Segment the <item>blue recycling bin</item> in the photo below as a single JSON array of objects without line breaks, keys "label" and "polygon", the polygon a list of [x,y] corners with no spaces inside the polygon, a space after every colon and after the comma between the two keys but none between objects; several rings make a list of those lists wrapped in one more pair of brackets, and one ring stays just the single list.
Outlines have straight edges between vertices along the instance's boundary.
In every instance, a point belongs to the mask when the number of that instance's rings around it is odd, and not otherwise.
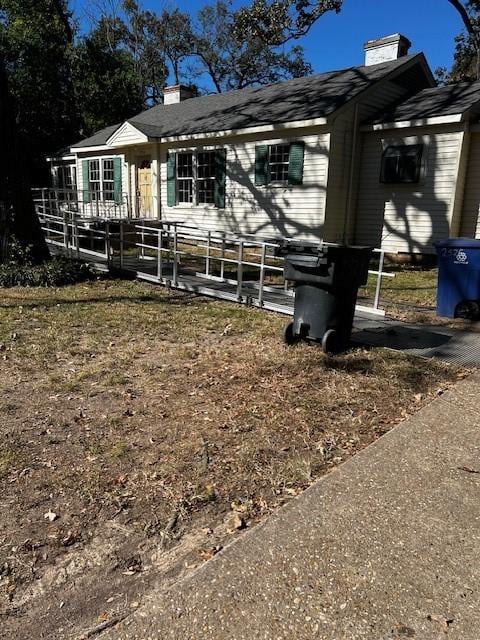
[{"label": "blue recycling bin", "polygon": [[480,317],[480,240],[468,238],[450,238],[435,243],[438,259],[437,315],[454,318],[459,317],[474,319]]}]

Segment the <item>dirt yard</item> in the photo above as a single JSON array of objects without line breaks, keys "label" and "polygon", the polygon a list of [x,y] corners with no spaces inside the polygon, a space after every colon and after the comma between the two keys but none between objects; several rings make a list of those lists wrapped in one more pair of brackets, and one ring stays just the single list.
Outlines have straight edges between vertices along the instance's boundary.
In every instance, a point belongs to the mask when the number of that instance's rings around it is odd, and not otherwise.
[{"label": "dirt yard", "polygon": [[325,357],[318,348],[305,345],[287,349],[278,337],[285,318],[129,281],[99,281],[58,290],[18,289],[3,290],[0,305],[0,637],[20,639],[94,637],[99,630],[137,607],[147,589],[166,585],[213,556],[225,544],[404,419],[467,373],[452,367],[380,350],[356,350],[333,359]]}]

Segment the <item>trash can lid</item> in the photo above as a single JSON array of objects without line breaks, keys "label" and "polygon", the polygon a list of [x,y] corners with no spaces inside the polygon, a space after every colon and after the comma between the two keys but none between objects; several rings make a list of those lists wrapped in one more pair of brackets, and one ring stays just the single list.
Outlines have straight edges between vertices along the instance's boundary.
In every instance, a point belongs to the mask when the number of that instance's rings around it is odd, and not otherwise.
[{"label": "trash can lid", "polygon": [[469,248],[480,249],[480,239],[466,238],[447,238],[447,239],[439,241],[433,243],[435,247],[442,248]]}]

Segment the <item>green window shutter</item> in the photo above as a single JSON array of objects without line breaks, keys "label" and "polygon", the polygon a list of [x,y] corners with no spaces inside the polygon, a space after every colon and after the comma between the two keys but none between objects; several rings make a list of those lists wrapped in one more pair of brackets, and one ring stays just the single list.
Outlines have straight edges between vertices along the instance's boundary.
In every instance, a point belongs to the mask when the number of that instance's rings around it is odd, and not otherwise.
[{"label": "green window shutter", "polygon": [[174,206],[177,204],[176,195],[176,154],[173,152],[169,152],[167,156],[167,206]]},{"label": "green window shutter", "polygon": [[118,157],[113,159],[114,188],[114,193],[115,201],[118,205],[122,203],[122,159]]},{"label": "green window shutter", "polygon": [[91,199],[90,197],[89,184],[89,160],[82,160],[82,173],[83,195],[83,202],[89,203]]},{"label": "green window shutter", "polygon": [[262,186],[267,185],[269,181],[268,162],[268,145],[257,145],[255,148],[255,186]]},{"label": "green window shutter", "polygon": [[299,185],[303,184],[304,149],[304,142],[302,141],[291,143],[289,153],[288,185]]},{"label": "green window shutter", "polygon": [[220,150],[216,150],[215,155],[215,172],[214,195],[214,202],[216,207],[221,208],[225,208],[225,195],[226,173],[226,152],[225,148]]}]

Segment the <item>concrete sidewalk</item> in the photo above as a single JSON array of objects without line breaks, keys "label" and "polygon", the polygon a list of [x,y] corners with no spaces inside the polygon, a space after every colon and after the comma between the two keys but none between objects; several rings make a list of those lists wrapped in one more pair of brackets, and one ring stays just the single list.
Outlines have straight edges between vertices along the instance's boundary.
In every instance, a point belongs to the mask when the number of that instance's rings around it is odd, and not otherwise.
[{"label": "concrete sidewalk", "polygon": [[152,593],[134,615],[103,635],[101,639],[182,640],[315,640],[392,640],[398,638],[479,640],[480,634],[480,473],[480,428],[479,409],[480,375],[476,373],[323,479],[257,527],[247,533],[169,591]]}]

